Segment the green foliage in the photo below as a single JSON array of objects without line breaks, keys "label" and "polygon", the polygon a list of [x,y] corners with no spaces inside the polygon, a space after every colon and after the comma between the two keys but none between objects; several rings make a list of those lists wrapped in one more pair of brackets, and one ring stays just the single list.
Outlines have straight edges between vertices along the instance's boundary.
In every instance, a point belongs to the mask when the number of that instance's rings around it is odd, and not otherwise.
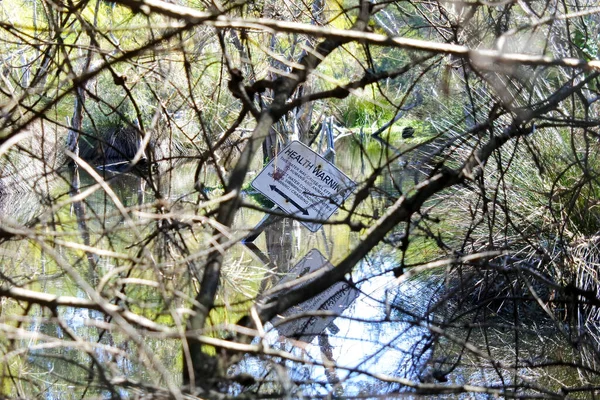
[{"label": "green foliage", "polygon": [[365,89],[352,94],[342,101],[338,107],[339,113],[339,117],[343,125],[350,128],[357,127],[368,127],[374,125],[382,125],[385,121],[393,118],[395,114],[395,109],[391,105],[374,95],[373,90],[369,89]]},{"label": "green foliage", "polygon": [[[7,322],[0,333],[21,335],[0,337],[0,352],[11,365],[0,386],[0,395],[59,398],[61,394],[100,397],[162,396],[165,381],[188,390],[170,375],[182,376],[182,350],[200,334],[226,339],[233,354],[256,348],[257,359],[279,374],[261,376],[262,383],[239,393],[217,380],[233,378],[228,369],[196,376],[205,396],[266,396],[265,385],[286,385],[286,390],[274,390],[269,396],[385,396],[388,382],[366,382],[383,370],[363,365],[340,385],[334,353],[344,352],[343,335],[367,341],[361,354],[377,364],[379,354],[399,367],[392,375],[415,382],[402,388],[408,393],[430,383],[426,369],[448,378],[484,395],[533,394],[536,389],[510,377],[521,376],[525,363],[551,363],[546,354],[523,351],[518,333],[530,326],[520,318],[565,282],[575,281],[597,298],[600,167],[597,140],[575,127],[596,127],[593,84],[555,105],[556,95],[577,87],[583,75],[564,66],[481,62],[476,49],[496,48],[505,39],[509,50],[540,46],[540,37],[554,29],[542,52],[550,57],[598,58],[595,15],[572,5],[571,19],[538,1],[502,5],[406,2],[379,3],[366,31],[429,40],[440,54],[423,62],[419,51],[349,39],[331,40],[331,34],[310,35],[293,23],[284,28],[225,26],[249,18],[310,23],[312,27],[350,28],[360,10],[354,0],[282,3],[272,0],[226,5],[215,29],[215,20],[177,18],[178,6],[153,12],[152,6],[130,9],[107,1],[0,1],[3,88],[0,97],[8,128],[33,116],[62,123],[73,115],[74,84],[87,89],[81,146],[94,149],[104,142],[139,145],[139,131],[184,140],[193,153],[185,174],[178,163],[143,178],[125,174],[123,180],[112,174],[74,179],[56,175],[61,183],[51,188],[55,168],[43,154],[49,147],[4,143],[43,159],[43,175],[21,175],[24,190],[34,193],[40,204],[18,219],[1,207],[3,297],[0,312]],[[359,186],[318,234],[307,233],[299,224],[270,224],[258,241],[262,256],[236,244],[265,215],[230,200],[243,181],[240,171],[256,172],[262,165],[258,140],[275,131],[283,140],[332,114],[351,133],[363,132],[361,146],[353,146],[347,131],[336,137],[336,162]],[[274,315],[259,320],[248,310],[270,312],[277,299],[261,296],[311,247],[322,249],[343,274],[369,299],[348,310],[344,328],[331,346],[325,342],[337,335],[334,323],[310,345],[277,343],[273,348],[295,356],[282,363],[261,330]],[[526,276],[550,282],[533,302],[523,279],[519,282],[500,264],[502,279],[488,273],[496,267],[485,259],[452,262],[429,278],[437,296],[413,290],[418,312],[390,314],[388,296],[399,288],[391,273],[408,266],[427,265],[441,257],[471,256],[489,249],[510,252],[515,259],[531,261]],[[461,328],[475,324],[487,341],[486,291],[516,308],[507,340],[472,351],[484,341]],[[259,115],[281,116],[287,104],[383,71],[394,72],[406,66],[406,73],[351,92],[346,98],[318,99],[286,114],[273,128],[258,123]],[[96,302],[95,306],[30,306],[4,289],[12,287],[55,295],[69,295]],[[250,96],[254,111],[239,119],[243,103],[228,88],[229,69],[238,68],[246,86],[265,79],[270,81]],[[300,54],[321,54],[324,60],[297,89],[289,74],[304,66]],[[393,261],[385,265],[352,267],[360,257],[367,262],[375,249],[393,247]],[[238,144],[257,153],[252,163],[227,174]],[[267,209],[275,205],[246,184],[244,195]],[[205,352],[229,363],[229,349],[203,346]],[[524,138],[507,126],[538,126],[539,132]],[[411,368],[384,353],[390,350],[413,356]],[[45,77],[32,85],[31,76],[41,69],[45,54],[50,58]],[[459,376],[466,361],[478,367],[477,378]],[[396,117],[399,108],[403,117],[375,138],[371,135]],[[354,330],[350,324],[379,321],[374,329]],[[15,170],[27,163],[8,154],[3,156]],[[16,378],[37,386],[15,393]],[[464,46],[473,52],[447,54],[450,45]],[[214,144],[213,165],[205,162],[209,142]],[[179,1],[198,10],[206,10],[198,1]],[[326,367],[297,374],[291,363],[303,368]],[[86,64],[99,75],[82,76]],[[576,365],[578,371],[594,372],[591,365]],[[494,353],[496,347],[507,353],[508,362]],[[99,392],[113,383],[119,393]],[[466,160],[475,160],[470,169],[458,170]],[[414,137],[402,137],[407,126],[414,130]],[[444,341],[455,347],[445,358]],[[531,341],[543,337],[532,327]],[[427,387],[446,394],[445,385]],[[489,159],[485,150],[500,144]],[[481,376],[492,376],[492,381],[481,385]],[[475,280],[467,277],[472,271],[483,274]],[[297,129],[297,114],[307,117]],[[4,203],[28,203],[26,197]],[[407,243],[401,235],[410,226]],[[513,134],[505,143],[502,132]],[[404,332],[399,342],[393,332]],[[561,36],[567,23],[573,28]],[[255,363],[251,354],[243,362]]]},{"label": "green foliage", "polygon": [[[378,130],[378,126],[361,129],[365,137],[365,142],[364,144],[368,154],[380,154],[385,148],[390,156],[394,154],[394,150],[388,147],[385,143],[403,151],[418,145],[426,141],[431,139],[435,132],[430,122],[411,118],[402,118],[389,128],[383,131],[379,136],[383,141],[377,140],[371,136],[374,132]],[[403,130],[410,127],[414,129],[414,136],[409,138],[402,137]],[[380,121],[381,124],[385,124],[388,121]]]},{"label": "green foliage", "polygon": [[247,182],[242,189],[245,194],[259,205],[262,207],[270,209],[275,207],[275,203],[274,203],[269,199],[261,193],[256,190],[251,186],[251,182]]},{"label": "green foliage", "polygon": [[598,53],[598,38],[590,32],[596,31],[596,23],[593,21],[588,21],[582,28],[575,29],[574,33],[573,44],[579,48],[587,60],[597,59]]},{"label": "green foliage", "polygon": [[596,234],[600,229],[600,209],[597,205],[600,197],[600,161],[595,155],[598,151],[595,141],[591,144],[582,136],[566,130],[562,130],[557,132],[553,141],[547,141],[540,146],[545,159],[553,161],[545,165],[544,191],[547,195],[553,216],[558,222],[566,217],[566,228],[570,231],[571,235],[588,237]]},{"label": "green foliage", "polygon": [[[585,150],[589,144],[582,134],[563,130],[554,130],[536,135],[531,142],[532,151],[519,151],[512,160],[506,179],[509,191],[507,195],[516,214],[525,217],[527,221],[523,228],[527,232],[543,236],[546,241],[561,237],[568,242],[595,235],[600,229],[600,211],[596,205],[600,194],[600,182],[598,178],[600,171],[600,162],[593,155],[597,150],[595,144]],[[508,157],[509,151],[503,157]]]}]

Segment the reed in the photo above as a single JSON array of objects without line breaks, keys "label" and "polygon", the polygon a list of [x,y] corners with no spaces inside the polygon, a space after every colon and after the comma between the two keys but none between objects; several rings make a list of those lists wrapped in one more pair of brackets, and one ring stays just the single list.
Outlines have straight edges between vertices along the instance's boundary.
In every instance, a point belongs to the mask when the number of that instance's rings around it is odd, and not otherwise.
[{"label": "reed", "polygon": [[19,194],[34,191],[40,193],[45,193],[49,186],[49,182],[53,180],[53,173],[64,163],[64,154],[56,125],[48,123],[37,122],[15,135],[16,141],[5,149],[0,160],[0,196]]},{"label": "reed", "polygon": [[[486,292],[486,298],[492,297],[537,296],[551,308],[559,319],[568,319],[580,326],[600,320],[600,311],[589,299],[600,298],[600,209],[597,204],[600,193],[600,162],[594,155],[599,149],[597,143],[590,141],[585,132],[566,132],[556,128],[549,128],[523,140],[515,141],[498,152],[484,167],[482,176],[474,182],[447,192],[438,199],[436,212],[440,215],[454,240],[451,246],[460,253],[472,253],[494,249],[504,250],[509,256],[492,260],[489,265],[505,273],[489,275],[472,286],[475,292]],[[449,157],[457,164],[470,155],[473,144],[467,140],[449,152]]]}]

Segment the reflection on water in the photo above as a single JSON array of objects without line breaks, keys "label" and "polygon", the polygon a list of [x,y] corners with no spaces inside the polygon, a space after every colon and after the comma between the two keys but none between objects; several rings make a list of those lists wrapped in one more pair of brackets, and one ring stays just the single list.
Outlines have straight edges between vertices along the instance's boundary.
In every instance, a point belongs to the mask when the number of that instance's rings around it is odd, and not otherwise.
[{"label": "reflection on water", "polygon": [[[294,325],[300,328],[300,333],[289,327],[271,329],[271,325],[266,326],[267,332],[265,342],[274,348],[287,352],[300,361],[283,361],[279,364],[248,356],[232,374],[242,370],[252,374],[259,382],[290,382],[289,388],[276,387],[272,390],[290,390],[289,395],[325,396],[329,394],[352,396],[358,396],[362,393],[393,393],[403,386],[398,383],[382,383],[367,374],[413,379],[417,378],[430,351],[426,349],[424,340],[427,330],[405,318],[392,320],[385,309],[386,299],[392,294],[395,302],[407,302],[414,303],[416,295],[426,294],[427,284],[417,281],[408,282],[396,288],[388,277],[383,276],[377,279],[368,279],[357,285],[356,297],[351,296],[340,312],[333,307],[328,309],[339,316],[331,320],[319,334],[312,336],[304,334],[305,325],[301,323]],[[285,316],[309,310],[298,308]],[[269,391],[266,387],[256,389]],[[278,365],[285,365],[285,370]]]},{"label": "reflection on water", "polygon": [[[333,322],[337,315],[339,315],[352,304],[358,295],[358,290],[354,288],[351,282],[338,282],[323,292],[277,316],[272,322],[280,335],[305,342],[310,342],[316,337],[322,336],[326,329],[335,333],[339,330]],[[312,249],[309,253],[304,256],[293,268],[286,273],[271,292],[280,292],[296,281],[304,279],[304,283],[293,285],[294,288],[299,287],[313,280],[310,275],[322,270],[329,270],[335,267],[316,249]],[[298,317],[302,315],[310,314],[312,312],[322,312],[331,314],[331,316],[322,317],[318,316]]]},{"label": "reflection on water", "polygon": [[[53,399],[76,398],[135,398],[136,390],[149,391],[180,386],[183,363],[180,337],[210,246],[215,242],[205,218],[216,206],[205,202],[219,197],[218,180],[204,184],[215,189],[204,197],[194,192],[194,166],[184,166],[149,177],[101,172],[102,180],[82,170],[65,171],[45,196],[54,200],[45,204],[42,196],[33,196],[37,201],[11,199],[0,202],[3,226],[24,226],[23,240],[2,242],[0,249],[2,280],[15,287],[65,297],[64,305],[30,306],[25,302],[3,300],[0,306],[0,323],[8,337],[0,339],[0,352],[7,362],[4,380],[9,395]],[[284,313],[264,326],[265,335],[253,341],[273,351],[269,357],[248,354],[227,372],[233,377],[248,374],[253,379],[227,388],[229,395],[252,394],[297,397],[392,395],[410,389],[426,390],[429,384],[453,386],[471,384],[505,387],[538,377],[525,363],[560,357],[567,362],[575,357],[563,348],[555,329],[545,336],[523,324],[515,329],[503,316],[473,310],[447,296],[453,288],[444,271],[435,270],[404,281],[393,276],[403,256],[391,239],[389,245],[377,247],[347,278],[316,297]],[[235,323],[246,311],[248,301],[299,284],[293,279],[309,277],[312,271],[339,261],[359,239],[343,226],[327,226],[315,234],[287,218],[272,219],[251,248],[237,243],[264,217],[259,211],[241,209],[226,255],[218,307],[211,315],[216,337],[226,323]],[[403,167],[397,165],[375,191],[366,210],[384,212],[389,197],[395,198],[414,177],[398,176]],[[72,299],[89,300],[93,295],[87,286],[107,300],[102,309],[68,306]],[[363,181],[359,154],[348,152],[345,169],[356,182]],[[139,316],[140,320],[128,320],[106,311],[110,305]],[[563,371],[562,382],[580,382]],[[428,251],[425,245],[416,257],[422,257]],[[343,152],[338,152],[338,160],[344,163]],[[485,324],[494,317],[495,326]]]},{"label": "reflection on water", "polygon": [[[188,190],[179,183],[162,177],[149,184],[146,179],[130,174],[105,174],[101,180],[79,169],[66,171],[53,182],[52,192],[47,194],[55,200],[46,206],[41,201],[24,203],[4,196],[2,219],[4,227],[17,226],[16,220],[28,226],[29,220],[33,222],[28,240],[3,242],[1,252],[1,279],[32,291],[88,300],[91,294],[82,287],[89,284],[113,304],[152,319],[171,318],[186,300],[185,294],[191,290],[189,270],[184,270],[176,284],[166,280],[175,278],[165,266],[180,263],[181,253],[170,251],[170,247],[183,241],[167,230],[161,230],[170,218],[156,218],[161,213],[168,213],[164,206],[170,204],[171,197],[159,208],[156,203],[156,194],[178,196]],[[0,311],[2,329],[15,335],[0,339],[0,349],[10,362],[8,372],[16,385],[8,392],[30,396],[43,392],[43,398],[56,399],[91,397],[117,398],[124,394],[122,384],[118,388],[113,381],[119,377],[136,382],[176,382],[180,379],[181,360],[171,355],[181,353],[180,343],[160,337],[133,340],[127,329],[115,329],[115,320],[98,310],[76,307],[29,307],[14,301],[3,300]],[[162,282],[164,290],[174,290],[180,285],[180,298],[166,300],[157,290],[156,284]],[[38,239],[34,230],[40,227],[56,234]],[[156,374],[156,362],[160,362],[162,371]],[[146,243],[136,246],[143,236]]]}]

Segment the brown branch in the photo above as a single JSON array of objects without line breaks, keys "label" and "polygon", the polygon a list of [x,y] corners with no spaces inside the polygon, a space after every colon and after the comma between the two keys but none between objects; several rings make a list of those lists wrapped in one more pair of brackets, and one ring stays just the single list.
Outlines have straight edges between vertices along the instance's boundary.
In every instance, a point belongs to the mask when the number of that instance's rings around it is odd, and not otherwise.
[{"label": "brown branch", "polygon": [[67,307],[94,310],[109,314],[117,313],[127,321],[134,324],[154,332],[167,332],[171,329],[156,323],[146,318],[129,311],[127,311],[116,305],[107,303],[101,304],[95,301],[91,300],[68,296],[60,296],[14,287],[10,287],[7,285],[0,285],[0,297],[10,298],[14,300],[21,301],[46,307],[53,310],[59,307]]},{"label": "brown branch", "polygon": [[[521,398],[520,395],[509,390],[483,386],[464,384],[466,385],[442,385],[434,383],[423,383],[400,377],[385,374],[375,373],[359,367],[349,367],[341,365],[336,365],[336,369],[345,370],[352,373],[362,374],[378,380],[382,382],[397,383],[420,394],[448,394],[471,393],[484,393],[491,394],[508,398]],[[246,344],[205,336],[199,336],[198,340],[204,344],[225,350],[230,353],[265,355],[284,359],[300,363],[306,363],[306,359],[297,356],[291,353],[258,344]],[[563,397],[546,390],[542,395],[529,395],[525,398],[532,399],[538,398],[542,399],[553,398],[559,399]],[[312,359],[310,364],[322,366],[327,366],[323,363]],[[488,359],[483,353],[479,352],[484,359]],[[535,391],[541,388],[532,387]]]},{"label": "brown branch", "polygon": [[[288,76],[278,78],[274,83],[274,90],[273,102],[261,113],[256,126],[230,176],[226,189],[226,193],[234,194],[234,198],[221,204],[218,211],[217,223],[226,228],[230,227],[234,217],[241,203],[240,191],[252,159],[261,146],[271,128],[287,111],[286,103],[300,84],[306,81],[308,76],[330,53],[346,42],[345,38],[327,38],[317,45],[314,50],[305,54]],[[188,330],[201,331],[204,327],[209,313],[214,305],[214,301],[220,281],[223,254],[219,245],[226,237],[218,235],[217,245],[210,254],[205,266],[199,292],[195,299],[192,316],[188,322]],[[200,341],[192,339],[188,341],[189,349],[189,355],[192,365],[184,369],[184,382],[195,383],[197,377],[218,373],[214,369],[213,360],[202,352],[202,345]],[[361,11],[352,29],[364,30],[367,26],[371,11],[371,4],[365,0],[361,0]]]},{"label": "brown branch", "polygon": [[17,104],[34,114],[19,123],[6,119],[3,121],[0,117],[0,129],[10,127],[0,139],[0,144],[4,143],[19,132],[25,129],[35,121],[40,118],[48,118],[44,115],[73,91],[79,87],[83,87],[85,83],[94,78],[107,68],[120,63],[137,57],[154,48],[159,44],[170,39],[186,29],[186,25],[167,32],[163,36],[154,39],[133,50],[126,52],[121,55],[103,63],[92,70],[85,71],[81,74],[77,76],[68,78],[58,83],[58,87],[66,87],[66,89],[58,94],[53,100],[44,104],[44,106],[37,110],[26,106],[27,102],[24,100],[30,95],[38,93],[38,89],[33,88],[27,90],[19,97],[6,104],[0,104],[0,107],[6,107],[7,114],[12,113]]},{"label": "brown branch", "polygon": [[532,129],[525,129],[520,126],[512,125],[503,134],[492,137],[489,141],[464,162],[461,168],[454,170],[442,168],[439,172],[417,186],[410,197],[403,196],[398,199],[375,224],[368,229],[361,239],[360,243],[333,269],[325,271],[311,282],[303,287],[290,291],[285,294],[266,304],[260,310],[261,321],[267,321],[291,307],[325,290],[334,283],[343,280],[345,275],[362,259],[396,226],[400,223],[409,221],[412,215],[420,210],[423,204],[433,196],[450,187],[457,185],[470,178],[482,167],[494,151],[499,149],[512,138],[530,133]]},{"label": "brown branch", "polygon": [[275,32],[305,34],[320,38],[324,38],[346,42],[357,41],[368,44],[402,48],[412,50],[451,55],[470,60],[471,64],[480,69],[495,69],[499,64],[543,66],[558,66],[588,70],[600,71],[600,60],[593,60],[587,61],[575,58],[554,58],[549,56],[514,53],[506,53],[501,51],[489,49],[472,49],[466,46],[400,37],[395,37],[357,30],[349,30],[324,27],[309,24],[258,18],[234,18],[223,15],[218,15],[168,3],[160,0],[119,0],[115,2],[129,7],[133,10],[146,13],[154,13],[182,20],[191,25],[206,25],[218,28],[226,28],[256,30]]},{"label": "brown branch", "polygon": [[385,71],[377,73],[367,72],[365,74],[361,79],[347,84],[338,86],[332,89],[320,92],[309,94],[295,99],[287,104],[287,110],[291,110],[304,104],[312,101],[330,98],[337,98],[341,99],[345,98],[354,90],[360,89],[377,82],[386,79],[393,79],[402,75],[411,70],[414,66],[431,58],[431,56],[425,56],[394,71]]}]

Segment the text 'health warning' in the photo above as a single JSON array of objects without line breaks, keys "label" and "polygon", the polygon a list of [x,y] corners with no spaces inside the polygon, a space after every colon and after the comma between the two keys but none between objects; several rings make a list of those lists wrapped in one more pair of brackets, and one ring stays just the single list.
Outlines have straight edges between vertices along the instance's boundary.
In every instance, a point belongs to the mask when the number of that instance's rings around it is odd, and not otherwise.
[{"label": "text 'health warning'", "polygon": [[[300,142],[293,141],[271,160],[252,182],[252,186],[271,200],[287,213],[312,219],[324,221],[330,218],[352,191],[355,187],[355,183],[334,165]],[[315,232],[321,227],[323,223],[301,221],[310,230]]]}]

